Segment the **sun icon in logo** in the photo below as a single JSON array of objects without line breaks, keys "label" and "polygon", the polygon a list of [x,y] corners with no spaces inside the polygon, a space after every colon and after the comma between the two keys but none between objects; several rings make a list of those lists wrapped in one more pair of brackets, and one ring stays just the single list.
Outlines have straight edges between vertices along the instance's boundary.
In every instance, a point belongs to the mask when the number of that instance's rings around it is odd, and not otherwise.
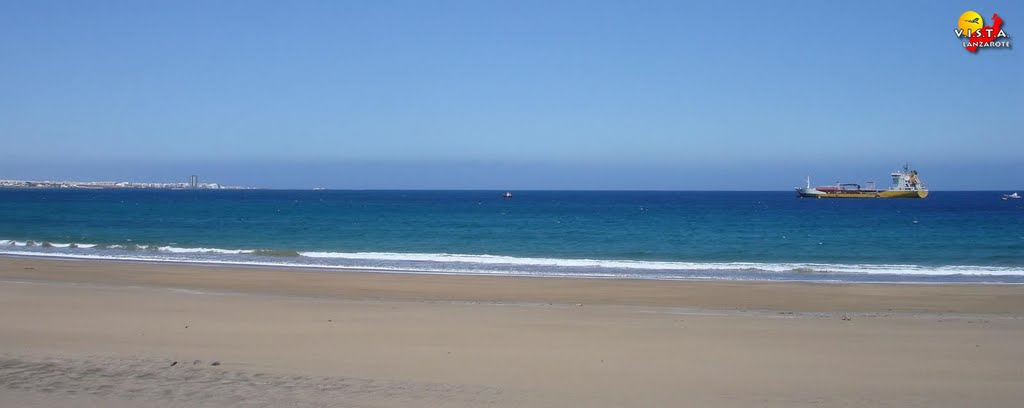
[{"label": "sun icon in logo", "polygon": [[984,22],[980,14],[971,10],[963,13],[960,17],[958,23],[958,27],[963,31],[964,35],[968,35],[968,33],[975,33],[983,27]]}]

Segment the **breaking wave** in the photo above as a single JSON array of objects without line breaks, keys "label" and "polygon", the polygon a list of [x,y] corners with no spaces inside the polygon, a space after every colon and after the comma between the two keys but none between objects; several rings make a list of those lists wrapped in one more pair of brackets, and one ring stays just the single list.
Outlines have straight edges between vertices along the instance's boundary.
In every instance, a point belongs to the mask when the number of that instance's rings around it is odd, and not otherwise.
[{"label": "breaking wave", "polygon": [[0,240],[0,254],[4,255],[157,262],[173,262],[382,271],[445,274],[459,274],[650,279],[782,280],[799,281],[866,282],[937,282],[1024,283],[1024,267],[955,265],[931,266],[896,264],[839,264],[784,262],[706,262],[576,259],[437,253],[351,252],[301,251],[274,249],[234,249],[161,245],[70,243]]}]

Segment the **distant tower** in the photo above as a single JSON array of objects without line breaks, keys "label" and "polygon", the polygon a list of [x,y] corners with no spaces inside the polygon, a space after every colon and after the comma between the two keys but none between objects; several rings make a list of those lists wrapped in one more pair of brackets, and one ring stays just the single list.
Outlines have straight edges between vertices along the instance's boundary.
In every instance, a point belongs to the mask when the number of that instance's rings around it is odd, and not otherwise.
[{"label": "distant tower", "polygon": [[198,188],[198,176],[194,175],[193,174],[190,178],[189,185],[190,188]]}]

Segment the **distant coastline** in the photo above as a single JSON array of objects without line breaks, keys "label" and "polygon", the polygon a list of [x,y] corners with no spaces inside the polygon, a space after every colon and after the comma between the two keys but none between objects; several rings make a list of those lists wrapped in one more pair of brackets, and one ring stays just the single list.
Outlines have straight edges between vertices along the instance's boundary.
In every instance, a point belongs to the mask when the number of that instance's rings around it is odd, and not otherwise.
[{"label": "distant coastline", "polygon": [[24,188],[28,189],[41,188],[82,189],[151,189],[184,190],[202,189],[207,190],[252,190],[257,188],[244,186],[225,186],[218,183],[198,183],[194,178],[188,182],[173,183],[157,182],[100,181],[76,181],[0,180],[0,188]]}]

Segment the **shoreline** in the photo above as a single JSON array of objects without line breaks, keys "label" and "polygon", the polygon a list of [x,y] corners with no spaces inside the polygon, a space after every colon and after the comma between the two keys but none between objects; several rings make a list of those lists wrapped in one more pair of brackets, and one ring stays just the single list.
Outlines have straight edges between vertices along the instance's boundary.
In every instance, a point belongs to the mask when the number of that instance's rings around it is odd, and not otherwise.
[{"label": "shoreline", "polygon": [[336,265],[268,264],[224,261],[180,260],[106,258],[74,255],[69,256],[61,255],[0,252],[0,259],[7,258],[33,260],[128,263],[155,265],[177,265],[197,267],[254,269],[263,270],[292,270],[300,272],[316,271],[338,273],[360,273],[410,275],[465,276],[523,278],[550,279],[583,279],[641,281],[765,283],[797,283],[831,285],[861,284],[868,285],[1000,285],[1013,286],[1024,285],[1024,282],[998,282],[942,281],[929,282],[907,281],[859,281],[825,280],[717,278],[665,277],[643,277],[576,275],[510,274],[502,274],[483,272],[451,272],[424,270],[334,266]]},{"label": "shoreline", "polygon": [[[558,264],[542,264],[530,265],[534,270],[527,272],[497,268],[476,270],[472,269],[418,269],[414,267],[376,267],[310,262],[318,257],[296,252],[297,256],[258,255],[259,250],[226,250],[210,249],[211,253],[224,259],[161,258],[144,255],[103,255],[25,251],[8,251],[0,247],[0,257],[61,260],[113,262],[132,262],[154,264],[307,270],[465,276],[496,276],[583,279],[676,281],[695,281],[866,284],[972,284],[1024,285],[1024,271],[1005,266],[939,265],[929,272],[929,267],[917,265],[834,264],[801,262],[795,263],[713,262],[703,263],[707,269],[690,267],[677,270],[671,269],[675,261],[643,261],[588,259],[557,259],[537,258],[544,261],[559,261],[593,263],[580,268],[609,267],[611,272],[543,272],[566,267]],[[615,263],[665,263],[664,269],[647,267],[637,268],[636,272],[624,273]],[[466,257],[469,260],[437,261],[475,264],[474,258],[496,257],[488,255],[434,254],[443,256]],[[508,267],[515,267],[514,260],[534,260],[507,256],[496,256],[510,259]],[[274,258],[287,259],[305,259],[305,262],[269,261]],[[228,259],[235,256],[257,256],[258,260]],[[878,267],[898,268],[878,271]],[[183,248],[185,253],[195,252],[189,248]],[[780,265],[793,269],[779,270]],[[759,271],[753,274],[747,273],[751,269]],[[421,258],[410,262],[425,262]],[[682,264],[702,264],[683,261]],[[433,254],[405,254],[412,256]],[[809,271],[795,272],[809,267]],[[490,261],[483,264],[501,264]],[[171,257],[178,253],[171,250]],[[600,265],[607,262],[613,266]],[[939,273],[944,267],[950,269]],[[672,271],[664,275],[657,274]]]},{"label": "shoreline", "polygon": [[0,255],[0,280],[23,280],[33,282],[89,283],[116,286],[131,285],[242,293],[368,300],[390,300],[581,304],[690,308],[721,310],[761,310],[806,312],[1024,314],[1024,286],[1017,284],[980,283],[881,283],[652,279],[585,277],[507,276],[267,266],[147,261],[27,257]]}]

